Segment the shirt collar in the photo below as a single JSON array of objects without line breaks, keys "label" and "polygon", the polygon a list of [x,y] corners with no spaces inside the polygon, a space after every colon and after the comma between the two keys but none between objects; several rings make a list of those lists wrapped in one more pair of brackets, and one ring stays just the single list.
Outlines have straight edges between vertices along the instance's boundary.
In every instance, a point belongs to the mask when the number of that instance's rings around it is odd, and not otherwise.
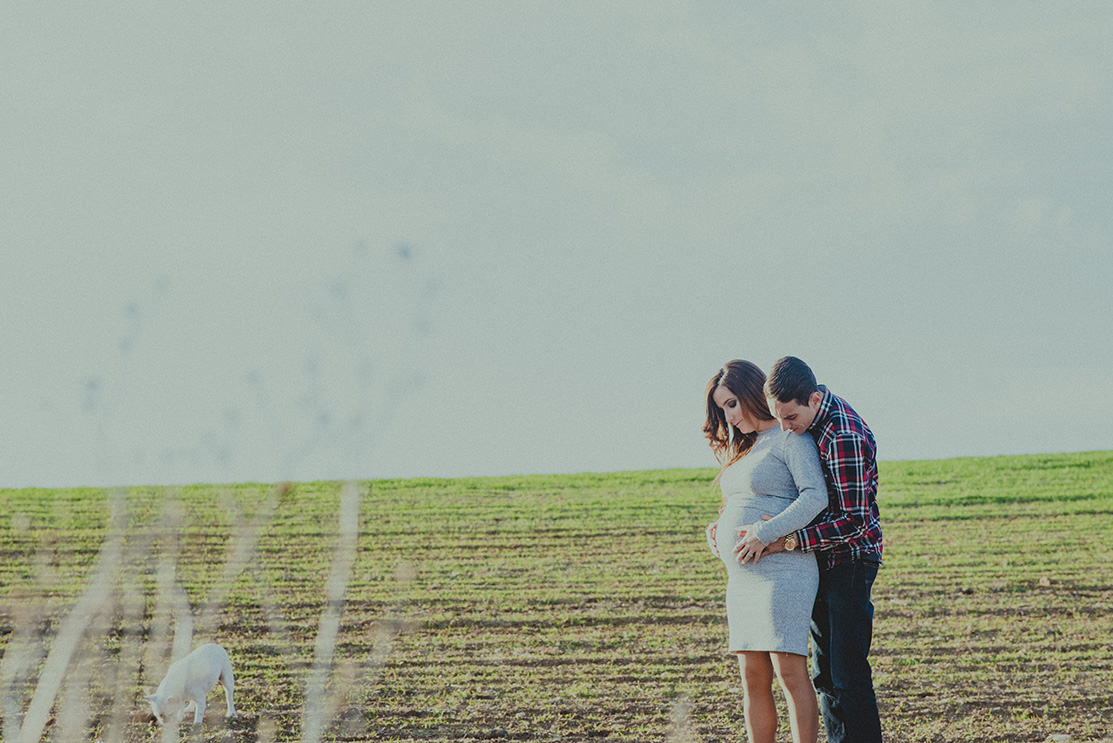
[{"label": "shirt collar", "polygon": [[834,395],[827,389],[825,385],[818,385],[818,389],[823,395],[819,408],[811,424],[807,430],[810,432],[818,429],[825,424],[829,416],[834,405]]}]

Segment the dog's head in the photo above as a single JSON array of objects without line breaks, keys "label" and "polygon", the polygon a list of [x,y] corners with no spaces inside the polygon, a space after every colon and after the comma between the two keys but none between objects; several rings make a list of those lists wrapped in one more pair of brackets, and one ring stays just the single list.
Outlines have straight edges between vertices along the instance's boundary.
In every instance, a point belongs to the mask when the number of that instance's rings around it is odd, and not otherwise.
[{"label": "dog's head", "polygon": [[174,719],[179,722],[183,719],[185,712],[185,705],[181,699],[177,697],[168,697],[163,699],[155,695],[147,695],[145,698],[148,702],[155,717],[160,724],[166,724],[166,719]]}]

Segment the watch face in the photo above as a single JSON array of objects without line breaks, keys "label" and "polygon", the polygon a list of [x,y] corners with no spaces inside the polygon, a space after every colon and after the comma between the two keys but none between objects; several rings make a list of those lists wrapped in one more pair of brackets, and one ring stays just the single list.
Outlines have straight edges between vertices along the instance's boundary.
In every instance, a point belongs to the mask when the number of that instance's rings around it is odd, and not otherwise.
[{"label": "watch face", "polygon": [[788,551],[794,551],[797,545],[797,540],[793,537],[790,536],[785,539],[785,549]]}]

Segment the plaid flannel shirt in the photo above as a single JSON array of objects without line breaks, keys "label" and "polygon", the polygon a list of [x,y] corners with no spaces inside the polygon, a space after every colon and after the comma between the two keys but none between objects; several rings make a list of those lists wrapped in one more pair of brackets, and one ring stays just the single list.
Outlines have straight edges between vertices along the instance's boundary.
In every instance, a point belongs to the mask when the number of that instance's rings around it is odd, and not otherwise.
[{"label": "plaid flannel shirt", "polygon": [[801,550],[816,552],[822,568],[828,569],[850,560],[861,559],[882,561],[882,537],[877,500],[878,476],[875,440],[866,423],[847,403],[821,385],[823,398],[814,420],[808,430],[817,443],[827,482],[829,501],[828,507],[808,526],[796,532]]}]

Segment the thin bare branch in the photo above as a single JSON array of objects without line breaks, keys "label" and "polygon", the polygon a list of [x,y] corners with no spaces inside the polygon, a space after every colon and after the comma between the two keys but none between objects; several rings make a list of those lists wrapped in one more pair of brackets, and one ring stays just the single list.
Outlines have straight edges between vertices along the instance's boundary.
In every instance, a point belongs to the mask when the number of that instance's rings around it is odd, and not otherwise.
[{"label": "thin bare branch", "polygon": [[18,739],[19,743],[38,743],[41,739],[64,676],[92,620],[102,608],[111,593],[115,576],[122,558],[124,505],[124,497],[122,491],[113,491],[109,497],[111,514],[109,532],[94,565],[93,574],[85,590],[63,621],[47,659],[21,727]]},{"label": "thin bare branch", "polygon": [[164,504],[161,520],[162,527],[157,534],[160,546],[156,570],[156,594],[148,640],[143,657],[143,666],[149,678],[161,678],[169,665],[172,640],[172,624],[178,602],[175,582],[177,565],[181,548],[179,535],[185,519],[185,512],[175,490],[168,490]]},{"label": "thin bare branch", "polygon": [[302,715],[302,743],[318,743],[332,718],[326,718],[327,709],[333,707],[325,697],[328,681],[333,668],[333,660],[339,635],[341,611],[351,571],[356,557],[359,528],[359,516],[361,492],[355,483],[348,482],[342,488],[340,498],[339,537],[334,553],[331,573],[326,587],[327,603],[319,623],[314,655],[314,665],[309,675]]},{"label": "thin bare branch", "polygon": [[250,519],[242,518],[233,498],[226,498],[225,507],[233,521],[233,535],[227,549],[227,556],[220,576],[212,588],[198,615],[197,625],[207,634],[211,636],[216,628],[222,608],[234,584],[254,558],[261,537],[273,518],[279,499],[279,493],[287,485],[283,484],[271,490]]},{"label": "thin bare branch", "polygon": [[127,551],[127,564],[122,572],[119,590],[118,612],[120,619],[122,636],[119,654],[112,666],[113,670],[108,686],[112,693],[113,700],[104,743],[124,743],[126,725],[134,706],[134,689],[137,684],[144,647],[142,636],[142,626],[146,604],[146,599],[138,578],[142,568],[151,559],[152,547],[151,539],[148,535],[132,541]]}]

